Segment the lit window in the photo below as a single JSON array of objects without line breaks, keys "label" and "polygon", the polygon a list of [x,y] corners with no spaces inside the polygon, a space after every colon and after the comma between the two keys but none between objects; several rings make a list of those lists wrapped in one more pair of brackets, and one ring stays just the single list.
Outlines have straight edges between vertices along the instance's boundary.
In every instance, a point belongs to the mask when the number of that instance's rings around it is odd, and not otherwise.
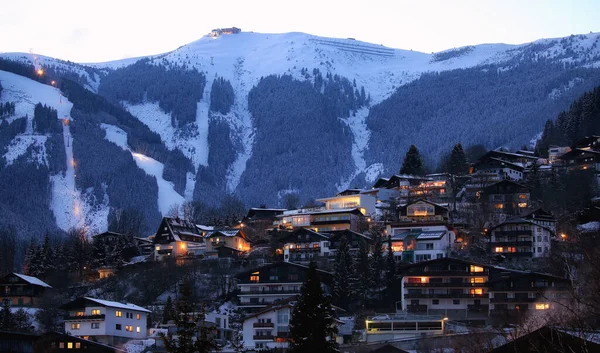
[{"label": "lit window", "polygon": [[519,194],[519,199],[527,199],[527,194]]},{"label": "lit window", "polygon": [[516,247],[508,247],[507,250],[507,252],[512,253],[516,252]]},{"label": "lit window", "polygon": [[91,315],[100,315],[100,309],[94,309],[91,311]]},{"label": "lit window", "polygon": [[423,283],[427,283],[427,279],[429,278],[425,277],[422,277],[420,279],[422,284]]},{"label": "lit window", "polygon": [[502,209],[504,208],[504,204],[500,203],[496,204],[494,204],[494,208],[498,209]]},{"label": "lit window", "polygon": [[65,343],[63,342],[59,342],[59,348],[64,349],[65,347]]},{"label": "lit window", "polygon": [[477,288],[475,289],[471,289],[470,292],[471,295],[482,295],[483,293],[483,289],[481,288]]},{"label": "lit window", "polygon": [[319,248],[319,244],[313,244],[313,248],[319,249],[317,248]]},{"label": "lit window", "polygon": [[76,342],[75,344],[75,348],[78,349],[82,348],[81,347],[81,343],[80,342]]},{"label": "lit window", "polygon": [[485,279],[480,277],[473,277],[475,278],[471,278],[470,281],[472,283],[485,283]]},{"label": "lit window", "polygon": [[137,320],[140,320],[141,319],[141,315],[139,314],[137,314],[136,317]]},{"label": "lit window", "polygon": [[74,316],[85,316],[85,311],[79,311],[77,312],[76,312]]},{"label": "lit window", "polygon": [[136,332],[139,333],[141,332],[141,330],[139,326],[136,327]]},{"label": "lit window", "polygon": [[504,250],[503,247],[496,247],[495,250],[496,253],[500,253],[505,251]]},{"label": "lit window", "polygon": [[74,330],[79,330],[80,328],[80,323],[72,323],[71,325],[71,329]]},{"label": "lit window", "polygon": [[160,250],[160,246],[156,246],[155,249],[157,251],[159,251]]},{"label": "lit window", "polygon": [[527,203],[525,202],[520,202],[519,204],[518,202],[518,207],[521,208],[525,208],[527,207]]},{"label": "lit window", "polygon": [[470,268],[470,272],[484,272],[484,268],[480,266],[471,265]]},{"label": "lit window", "polygon": [[116,311],[116,317],[122,317],[122,312],[120,311]]},{"label": "lit window", "polygon": [[73,349],[73,342],[68,342],[67,345],[67,349]]},{"label": "lit window", "polygon": [[250,277],[250,281],[253,282],[259,282],[259,272],[253,272]]},{"label": "lit window", "polygon": [[545,310],[549,309],[549,304],[547,303],[539,303],[535,304],[536,311],[537,310]]}]

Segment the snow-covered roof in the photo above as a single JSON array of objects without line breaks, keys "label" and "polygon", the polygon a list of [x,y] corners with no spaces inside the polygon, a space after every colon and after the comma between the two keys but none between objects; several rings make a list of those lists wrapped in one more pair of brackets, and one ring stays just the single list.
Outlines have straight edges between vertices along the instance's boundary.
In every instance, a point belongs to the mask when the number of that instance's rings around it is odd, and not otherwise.
[{"label": "snow-covered roof", "polygon": [[593,222],[590,222],[578,225],[577,228],[580,231],[587,231],[587,232],[600,230],[600,222],[596,221],[591,221]]},{"label": "snow-covered roof", "polygon": [[429,232],[422,232],[422,233],[418,235],[417,240],[435,239],[439,239],[443,237],[446,232],[444,231],[433,231]]},{"label": "snow-covered roof", "polygon": [[25,275],[16,273],[12,273],[15,275],[19,277],[27,282],[31,284],[40,286],[48,288],[52,288],[51,286],[46,283],[35,277]]},{"label": "snow-covered roof", "polygon": [[124,309],[140,311],[150,313],[151,311],[137,305],[129,303],[123,303],[105,300],[98,299],[89,297],[83,297],[87,300],[95,302],[101,305],[106,307],[110,307]]}]

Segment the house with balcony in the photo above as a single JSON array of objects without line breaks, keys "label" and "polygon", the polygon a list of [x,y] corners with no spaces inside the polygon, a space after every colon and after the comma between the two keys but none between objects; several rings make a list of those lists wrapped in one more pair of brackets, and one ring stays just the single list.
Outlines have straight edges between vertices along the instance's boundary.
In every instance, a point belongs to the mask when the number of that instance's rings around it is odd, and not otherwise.
[{"label": "house with balcony", "polygon": [[[239,307],[245,310],[255,312],[276,302],[290,297],[299,295],[301,286],[305,279],[308,267],[303,265],[291,262],[279,262],[266,265],[237,274]],[[332,273],[321,270],[317,270],[320,279],[325,293],[329,293],[332,283]]]},{"label": "house with balcony", "polygon": [[507,271],[494,271],[491,276],[487,285],[489,293],[490,311],[490,315],[504,320],[514,318],[527,313],[549,311],[561,307],[568,306],[571,298],[570,293],[572,289],[571,282],[567,279],[546,274],[531,272]]},{"label": "house with balcony", "polygon": [[[400,207],[398,221],[390,222],[386,223],[386,234],[391,238],[392,248],[397,259],[404,262],[417,262],[440,258],[447,257],[451,248],[455,246],[456,238],[455,231],[447,226],[448,214],[448,209],[443,206],[421,199]],[[383,247],[387,247],[387,242],[385,242]]]},{"label": "house with balcony", "polygon": [[10,304],[11,307],[37,307],[38,301],[47,290],[51,290],[53,288],[46,283],[35,277],[25,275],[16,273],[12,273],[5,276],[0,279],[0,304],[6,301]]},{"label": "house with balcony", "polygon": [[329,251],[329,239],[328,235],[317,232],[310,229],[300,228],[281,238],[281,242],[283,243],[283,251],[284,261],[288,262],[307,263],[318,258],[326,258],[330,256]]},{"label": "house with balcony", "polygon": [[120,346],[129,340],[134,339],[144,339],[147,335],[147,316],[151,311],[134,304],[103,300],[89,297],[80,297],[60,307],[69,313],[64,317],[64,329],[67,334],[88,340],[96,341],[113,346]]},{"label": "house with balcony", "polygon": [[291,297],[268,306],[257,312],[249,315],[244,318],[242,328],[244,347],[247,350],[280,349],[288,349],[289,328],[289,324],[296,299],[296,297]]},{"label": "house with balcony", "polygon": [[362,214],[369,217],[373,216],[376,211],[376,200],[377,190],[348,189],[339,193],[332,197],[316,199],[317,202],[325,203],[325,210],[334,210],[359,208]]},{"label": "house with balcony", "polygon": [[531,210],[532,206],[530,198],[530,188],[519,183],[509,180],[502,180],[483,189],[481,196],[490,214],[489,222],[493,225],[501,223],[512,217],[519,215],[529,210]]},{"label": "house with balcony", "polygon": [[205,237],[206,245],[206,256],[229,257],[237,257],[249,251],[251,247],[249,241],[241,229],[221,229],[207,232]]},{"label": "house with balcony", "polygon": [[367,317],[365,322],[366,342],[371,343],[394,341],[419,337],[430,335],[441,335],[445,332],[444,329],[445,322],[442,316],[438,315],[431,315],[415,314],[403,312],[398,312],[394,314],[383,314]]},{"label": "house with balcony", "polygon": [[[556,235],[555,221],[549,217],[543,218],[539,216],[535,218],[536,212],[532,212],[522,217],[516,217],[497,225],[489,230],[490,235],[489,242],[489,248],[492,255],[499,255],[503,258],[509,261],[527,259],[545,258],[550,256],[552,241]],[[540,215],[544,211],[538,210],[536,214]]]},{"label": "house with balcony", "polygon": [[403,266],[401,270],[401,310],[406,312],[430,315],[440,315],[454,320],[459,319],[480,319],[488,316],[489,304],[488,290],[486,284],[490,275],[490,266],[480,264],[453,258],[441,258]]},{"label": "house with balcony", "polygon": [[242,223],[244,230],[244,232],[249,239],[253,241],[269,238],[268,231],[273,228],[273,223],[277,220],[277,216],[282,214],[287,209],[279,209],[273,208],[259,207],[257,208],[250,208],[246,216],[242,219]]},{"label": "house with balcony", "polygon": [[154,259],[157,261],[169,258],[174,258],[192,255],[199,255],[203,254],[206,248],[204,240],[205,232],[200,229],[197,225],[190,221],[184,219],[164,217],[161,222],[159,227],[153,239],[154,251]]},{"label": "house with balcony", "polygon": [[281,230],[291,230],[299,228],[307,228],[312,229],[317,232],[324,232],[349,229],[355,231],[359,231],[368,227],[368,223],[369,217],[365,216],[360,208],[338,209],[311,208],[307,209],[301,209],[284,211],[281,215],[277,216],[278,220],[274,222],[274,226]]}]

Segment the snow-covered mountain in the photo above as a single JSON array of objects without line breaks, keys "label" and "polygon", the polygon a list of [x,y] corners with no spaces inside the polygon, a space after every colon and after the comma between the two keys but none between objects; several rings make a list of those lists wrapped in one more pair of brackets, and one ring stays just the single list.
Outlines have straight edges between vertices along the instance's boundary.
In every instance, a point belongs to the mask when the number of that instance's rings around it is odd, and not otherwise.
[{"label": "snow-covered mountain", "polygon": [[[356,185],[366,186],[381,175],[398,170],[406,147],[415,142],[432,166],[458,141],[466,145],[480,143],[491,149],[501,145],[516,147],[527,143],[540,132],[546,119],[553,119],[583,92],[600,84],[600,34],[596,33],[553,39],[544,39],[521,45],[489,44],[462,47],[431,54],[391,48],[350,39],[325,38],[302,33],[271,34],[243,33],[203,38],[163,55],[104,63],[77,64],[32,54],[4,53],[0,57],[26,63],[72,81],[124,108],[145,128],[110,112],[82,114],[80,120],[90,124],[88,135],[99,134],[127,163],[144,171],[155,183],[154,209],[163,215],[175,204],[191,199],[218,205],[221,196],[235,192],[252,206],[278,203],[287,192],[299,192],[305,200]],[[71,180],[69,162],[62,173],[51,175],[53,213],[58,227],[65,230],[82,222],[98,231],[106,227],[109,211],[127,207],[126,201],[115,202],[109,189],[117,176],[93,170],[83,160],[81,174],[87,178],[82,183]],[[17,102],[17,111],[8,121],[27,114],[31,121],[33,103],[48,102],[49,95],[32,86],[42,86],[61,96],[59,90],[0,71],[3,89],[0,102]],[[7,165],[31,146],[44,144],[44,136],[35,135],[29,127],[2,147]],[[75,144],[75,148],[64,145],[67,161],[89,155],[97,153]],[[59,118],[73,118],[59,103]],[[39,148],[36,163],[45,163]],[[63,134],[70,134],[69,125],[63,126]],[[78,117],[73,122],[77,140]],[[159,148],[151,132],[160,137]],[[78,218],[72,209],[84,210]],[[63,92],[70,100],[73,92]],[[64,184],[69,193],[57,187]],[[56,202],[58,195],[67,201]],[[147,220],[149,225],[159,220]]]}]

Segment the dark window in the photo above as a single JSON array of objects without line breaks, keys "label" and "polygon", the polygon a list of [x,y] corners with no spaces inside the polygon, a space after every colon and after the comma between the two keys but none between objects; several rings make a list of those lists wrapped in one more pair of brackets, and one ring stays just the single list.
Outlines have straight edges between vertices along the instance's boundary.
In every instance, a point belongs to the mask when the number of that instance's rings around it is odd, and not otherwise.
[{"label": "dark window", "polygon": [[116,324],[116,330],[121,330],[121,324]]},{"label": "dark window", "polygon": [[458,299],[454,299],[453,302],[454,305],[459,305],[460,304],[460,300]]},{"label": "dark window", "polygon": [[432,304],[437,305],[439,304],[439,300],[435,299],[433,301],[432,299]]}]

